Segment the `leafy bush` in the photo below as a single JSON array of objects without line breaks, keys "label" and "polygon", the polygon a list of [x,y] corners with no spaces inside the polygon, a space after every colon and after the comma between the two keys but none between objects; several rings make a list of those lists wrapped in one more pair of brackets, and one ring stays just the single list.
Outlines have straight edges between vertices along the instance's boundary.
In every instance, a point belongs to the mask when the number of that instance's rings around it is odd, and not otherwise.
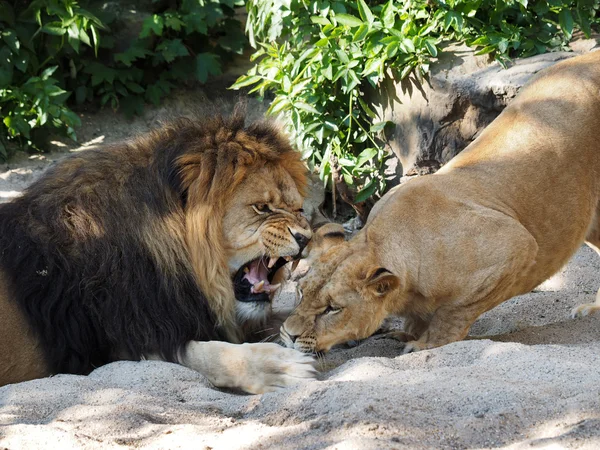
[{"label": "leafy bush", "polygon": [[75,128],[81,122],[68,106],[98,100],[100,104],[122,109],[128,114],[141,113],[145,101],[157,104],[178,83],[195,80],[205,82],[209,76],[221,74],[221,65],[234,55],[242,53],[246,42],[241,23],[234,18],[235,8],[243,4],[243,0],[190,0],[170,1],[168,7],[156,10],[144,19],[138,36],[123,48],[109,27],[115,23],[115,15],[102,8],[102,2],[66,0],[0,1],[0,114],[3,119],[0,128],[0,155],[6,157],[6,140],[16,139],[21,146],[40,147],[48,127],[59,128],[75,139]]},{"label": "leafy bush", "polygon": [[442,2],[417,0],[408,2],[347,1],[297,0],[249,0],[247,30],[251,44],[256,50],[252,58],[258,62],[247,74],[239,78],[232,88],[252,86],[251,92],[276,94],[269,113],[284,113],[300,147],[310,162],[319,168],[320,177],[332,186],[332,181],[342,180],[358,190],[353,202],[360,202],[385,189],[384,161],[386,154],[378,138],[388,124],[376,121],[376,116],[364,99],[365,88],[369,85],[376,88],[381,80],[390,73],[397,81],[413,73],[418,82],[427,74],[431,63],[441,50],[440,43],[451,40],[466,41],[470,46],[481,47],[478,53],[493,53],[502,64],[513,56],[529,55],[563,47],[572,36],[576,26],[589,36],[598,6],[595,1],[536,1],[529,4],[527,0],[501,2],[486,0],[471,1],[453,0]]},{"label": "leafy bush", "polygon": [[64,104],[70,94],[60,87],[60,80],[53,76],[57,68],[57,55],[63,55],[68,58],[79,52],[81,42],[88,46],[97,50],[98,46],[97,32],[103,26],[96,17],[88,11],[79,7],[75,2],[47,1],[37,0],[30,3],[28,7],[19,11],[6,1],[0,1],[0,32],[3,43],[0,47],[0,114],[3,119],[0,128],[0,154],[6,158],[6,147],[2,140],[9,138],[24,139],[26,144],[35,146],[35,131],[47,126],[66,128],[66,132],[74,138],[74,127],[80,124],[79,118]]},{"label": "leafy bush", "polygon": [[[80,85],[77,89],[86,90],[79,95],[80,101],[88,100],[99,95],[102,105],[109,104],[115,109],[121,106],[126,114],[141,113],[145,101],[158,105],[177,83],[191,81],[206,82],[209,77],[222,73],[222,62],[226,62],[235,54],[242,54],[247,41],[244,34],[242,25],[234,16],[235,8],[244,5],[243,0],[182,0],[170,2],[173,6],[148,16],[143,22],[139,35],[124,51],[115,51],[114,39],[107,42],[96,61],[85,61],[82,66],[85,75],[80,78]],[[107,23],[114,18],[108,17]]]}]

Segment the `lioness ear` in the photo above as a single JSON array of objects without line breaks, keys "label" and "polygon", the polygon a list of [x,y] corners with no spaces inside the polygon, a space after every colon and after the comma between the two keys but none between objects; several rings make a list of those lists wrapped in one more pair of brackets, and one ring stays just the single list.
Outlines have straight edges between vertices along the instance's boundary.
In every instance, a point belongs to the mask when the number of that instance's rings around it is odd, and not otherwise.
[{"label": "lioness ear", "polygon": [[313,234],[311,240],[303,251],[302,256],[304,258],[316,259],[320,255],[332,247],[344,242],[345,240],[345,232],[342,225],[335,223],[325,223],[313,228]]},{"label": "lioness ear", "polygon": [[398,287],[400,283],[400,279],[395,275],[385,268],[379,267],[370,271],[367,275],[365,282],[365,288],[369,294],[375,297],[382,297],[384,296]]}]

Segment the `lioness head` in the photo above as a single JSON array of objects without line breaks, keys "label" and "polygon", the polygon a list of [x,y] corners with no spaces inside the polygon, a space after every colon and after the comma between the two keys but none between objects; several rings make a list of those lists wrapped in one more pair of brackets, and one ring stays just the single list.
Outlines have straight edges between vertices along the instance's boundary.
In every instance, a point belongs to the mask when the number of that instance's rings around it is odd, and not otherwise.
[{"label": "lioness head", "polygon": [[185,194],[185,208],[186,238],[197,280],[208,299],[220,325],[233,334],[239,322],[264,319],[270,310],[270,296],[278,286],[270,284],[274,273],[289,260],[298,258],[311,237],[311,231],[302,209],[307,171],[299,152],[293,150],[287,137],[271,124],[262,122],[245,127],[243,114],[239,112],[228,119],[217,118],[186,136],[179,133],[177,139],[186,142],[182,146],[185,150],[176,159],[178,190]]},{"label": "lioness head", "polygon": [[286,346],[305,352],[326,352],[334,345],[353,340],[366,338],[375,332],[391,311],[394,291],[399,287],[400,281],[398,277],[376,263],[376,259],[365,245],[351,245],[347,242],[341,242],[334,236],[323,241],[324,251],[312,250],[319,253],[313,261],[307,274],[299,282],[299,290],[303,299],[281,327],[280,336]]}]

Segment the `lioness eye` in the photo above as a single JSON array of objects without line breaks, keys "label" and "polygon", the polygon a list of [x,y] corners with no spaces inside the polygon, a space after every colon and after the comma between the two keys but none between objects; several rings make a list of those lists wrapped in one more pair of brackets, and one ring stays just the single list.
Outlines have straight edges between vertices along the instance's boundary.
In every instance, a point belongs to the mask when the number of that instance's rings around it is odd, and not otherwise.
[{"label": "lioness eye", "polygon": [[322,314],[327,314],[332,315],[337,313],[341,311],[341,309],[342,308],[330,305],[326,307],[326,308]]},{"label": "lioness eye", "polygon": [[254,204],[256,205],[252,205],[252,207],[256,213],[261,214],[263,214],[271,212],[271,211],[267,205],[265,204]]}]

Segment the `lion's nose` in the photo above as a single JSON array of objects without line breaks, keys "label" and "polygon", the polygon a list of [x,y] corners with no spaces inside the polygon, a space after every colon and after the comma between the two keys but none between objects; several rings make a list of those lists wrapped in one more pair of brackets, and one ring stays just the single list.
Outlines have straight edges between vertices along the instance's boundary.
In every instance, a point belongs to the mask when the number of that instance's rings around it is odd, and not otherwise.
[{"label": "lion's nose", "polygon": [[298,335],[290,335],[288,334],[289,337],[292,343],[295,343],[298,337]]},{"label": "lion's nose", "polygon": [[309,241],[309,238],[308,238],[302,234],[298,233],[294,233],[293,236],[299,246],[299,254],[305,248]]}]

